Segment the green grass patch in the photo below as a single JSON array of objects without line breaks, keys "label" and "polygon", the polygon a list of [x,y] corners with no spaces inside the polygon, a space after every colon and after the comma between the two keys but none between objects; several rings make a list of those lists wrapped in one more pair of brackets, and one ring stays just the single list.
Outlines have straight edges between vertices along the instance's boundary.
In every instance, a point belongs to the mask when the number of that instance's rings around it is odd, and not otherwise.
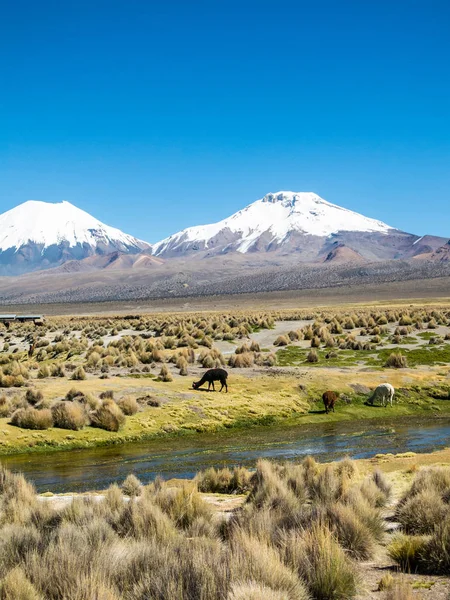
[{"label": "green grass patch", "polygon": [[[359,361],[364,361],[369,351],[360,351],[332,349],[316,349],[319,357],[319,363],[311,363],[307,362],[307,357],[311,349],[309,348],[302,348],[298,346],[288,346],[281,349],[276,352],[278,366],[297,366],[301,365],[310,366],[328,366],[332,367],[349,366],[357,366]],[[326,356],[332,353],[337,354],[327,359]]]},{"label": "green grass patch", "polygon": [[444,365],[450,363],[450,344],[446,344],[445,346],[423,346],[419,348],[407,349],[399,347],[394,349],[385,349],[378,351],[376,357],[370,358],[367,362],[368,365],[383,366],[390,355],[394,352],[400,352],[407,357],[408,366],[412,367],[420,365],[427,365],[431,366],[436,365]]}]

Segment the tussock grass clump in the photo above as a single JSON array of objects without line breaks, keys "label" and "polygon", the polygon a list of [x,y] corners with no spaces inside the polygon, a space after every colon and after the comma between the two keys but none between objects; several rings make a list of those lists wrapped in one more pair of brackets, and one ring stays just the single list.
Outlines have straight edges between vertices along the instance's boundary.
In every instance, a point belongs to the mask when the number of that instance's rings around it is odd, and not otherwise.
[{"label": "tussock grass clump", "polygon": [[278,347],[290,345],[291,341],[290,338],[288,336],[284,335],[280,335],[275,339],[274,344],[276,346],[280,346]]},{"label": "tussock grass clump", "polygon": [[139,409],[139,406],[136,400],[132,397],[128,396],[120,399],[117,403],[123,413],[127,416],[131,416],[137,413]]},{"label": "tussock grass clump", "polygon": [[173,381],[173,378],[171,373],[169,369],[166,364],[163,364],[160,371],[159,375],[159,379],[164,382],[169,382]]},{"label": "tussock grass clump", "polygon": [[373,556],[375,548],[375,539],[370,530],[358,516],[351,506],[337,503],[328,509],[327,517],[329,521],[329,525],[340,545],[354,558],[360,560],[368,560]]},{"label": "tussock grass clump", "polygon": [[[336,465],[321,466],[308,456],[301,464],[281,464],[259,460],[255,474],[241,468],[205,471],[180,488],[158,480],[144,487],[134,475],[128,476],[121,488],[113,484],[100,502],[90,498],[77,498],[63,508],[53,507],[37,500],[34,490],[23,478],[0,468],[0,598],[7,577],[15,583],[17,590],[24,590],[32,600],[73,600],[84,598],[141,600],[145,598],[183,600],[351,600],[356,594],[358,579],[354,561],[368,558],[377,539],[372,521],[381,514],[378,506],[363,495],[354,463],[347,459]],[[208,491],[243,491],[250,488],[248,500],[225,521],[198,493],[197,486]],[[428,566],[423,559],[428,555],[442,573],[448,568],[444,551],[449,535],[444,527],[423,539],[423,551],[417,552],[417,563],[425,573]],[[118,407],[112,399],[105,399],[100,408]],[[378,489],[375,476],[369,481]]]},{"label": "tussock grass clump", "polygon": [[286,539],[284,551],[287,563],[303,578],[313,598],[319,600],[325,600],[331,598],[335,600],[348,600],[356,596],[358,587],[358,577],[350,560],[328,527],[315,522],[311,528],[303,534],[293,534]]},{"label": "tussock grass clump", "polygon": [[234,354],[230,356],[228,363],[232,368],[249,368],[253,366],[255,361],[255,356],[253,352],[246,352],[241,353],[237,354]]},{"label": "tussock grass clump", "polygon": [[125,416],[118,405],[113,400],[105,400],[101,405],[90,414],[91,425],[108,431],[117,432],[125,424]]},{"label": "tussock grass clump", "polygon": [[278,552],[268,544],[249,536],[245,533],[237,531],[231,541],[232,563],[232,578],[241,582],[252,581],[261,583],[270,589],[285,593],[285,597],[289,600],[310,600],[310,595],[305,584],[289,565],[284,564]]},{"label": "tussock grass clump", "polygon": [[39,410],[31,407],[29,408],[19,409],[11,416],[11,424],[24,429],[43,430],[51,428],[53,424],[53,420],[51,410],[47,409]]},{"label": "tussock grass clump", "polygon": [[432,533],[434,529],[448,515],[450,518],[450,511],[448,505],[445,504],[436,489],[430,488],[421,491],[404,502],[399,506],[396,512],[397,519],[401,524],[406,533],[422,535]]},{"label": "tussock grass clump", "polygon": [[81,366],[80,366],[76,368],[71,377],[72,380],[85,380],[87,376],[86,375],[84,368]]},{"label": "tussock grass clump", "polygon": [[306,358],[306,361],[310,363],[316,363],[319,361],[319,357],[316,349],[314,348],[312,348],[308,354]]},{"label": "tussock grass clump", "polygon": [[386,360],[385,367],[390,368],[406,368],[408,365],[406,356],[399,352],[392,352]]},{"label": "tussock grass clump", "polygon": [[72,430],[81,430],[88,422],[86,411],[84,406],[77,402],[72,402],[62,401],[56,403],[51,409],[54,426],[58,428]]},{"label": "tussock grass clump", "polygon": [[142,485],[139,479],[133,474],[129,474],[125,480],[122,485],[122,492],[128,496],[133,497],[140,496],[142,492]]},{"label": "tussock grass clump", "polygon": [[8,417],[11,416],[11,415],[13,411],[13,407],[11,402],[8,397],[4,396],[0,396],[0,418]]},{"label": "tussock grass clump", "polygon": [[191,526],[194,521],[200,517],[209,522],[213,516],[213,508],[206,502],[205,502],[196,489],[190,489],[187,485],[179,489],[175,489],[164,486],[154,495],[154,500],[163,511],[169,516],[176,526],[182,529],[186,529]]},{"label": "tussock grass clump", "polygon": [[33,406],[37,404],[43,400],[43,396],[42,391],[31,388],[29,388],[26,393],[25,395],[25,399],[27,403]]},{"label": "tussock grass clump", "polygon": [[389,573],[385,574],[380,580],[378,584],[378,591],[383,591],[391,589],[394,585],[395,581],[394,577]]},{"label": "tussock grass clump", "polygon": [[44,600],[44,598],[36,589],[30,581],[22,568],[16,567],[7,573],[7,574],[0,582],[0,600]]},{"label": "tussock grass clump", "polygon": [[217,469],[212,467],[201,472],[196,476],[195,480],[198,486],[199,491],[203,492],[231,494],[232,493],[245,493],[250,490],[250,482],[252,474],[246,469],[242,467],[236,467],[231,470],[227,468]]},{"label": "tussock grass clump", "polygon": [[421,560],[426,547],[427,538],[423,536],[411,536],[403,534],[398,534],[392,541],[388,549],[389,556],[396,562],[404,572],[415,572],[420,570]]}]

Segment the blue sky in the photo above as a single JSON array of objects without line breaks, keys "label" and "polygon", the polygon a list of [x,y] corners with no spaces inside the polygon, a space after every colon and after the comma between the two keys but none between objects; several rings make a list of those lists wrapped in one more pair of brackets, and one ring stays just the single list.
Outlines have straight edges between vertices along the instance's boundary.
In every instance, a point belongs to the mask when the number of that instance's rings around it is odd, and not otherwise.
[{"label": "blue sky", "polygon": [[448,0],[368,0],[266,1],[80,0],[76,2],[5,0],[0,9],[0,210],[6,210],[27,199],[68,200],[108,223],[151,242],[187,226],[220,220],[268,192],[280,190],[314,191],[328,200],[412,232],[450,236],[450,7]]}]

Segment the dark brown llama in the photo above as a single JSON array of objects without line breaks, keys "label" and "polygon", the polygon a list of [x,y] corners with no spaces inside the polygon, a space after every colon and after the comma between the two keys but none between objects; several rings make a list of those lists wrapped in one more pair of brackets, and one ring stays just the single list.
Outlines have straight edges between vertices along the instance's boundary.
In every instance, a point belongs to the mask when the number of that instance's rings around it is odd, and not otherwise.
[{"label": "dark brown llama", "polygon": [[227,371],[221,368],[216,368],[207,370],[199,381],[192,384],[193,389],[197,389],[207,382],[208,384],[208,392],[212,384],[213,391],[215,391],[214,381],[220,381],[221,385],[221,389],[219,391],[221,392],[224,387],[226,392],[228,392],[227,381],[228,374]]},{"label": "dark brown llama", "polygon": [[322,399],[325,407],[325,411],[327,414],[331,411],[335,412],[335,404],[337,400],[338,396],[336,392],[331,391],[327,391],[323,394]]}]

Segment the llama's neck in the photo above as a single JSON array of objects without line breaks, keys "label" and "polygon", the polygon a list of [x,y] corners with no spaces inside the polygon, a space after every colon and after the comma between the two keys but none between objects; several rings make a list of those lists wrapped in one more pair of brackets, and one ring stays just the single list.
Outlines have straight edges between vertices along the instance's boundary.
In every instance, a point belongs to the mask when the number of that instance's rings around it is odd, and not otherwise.
[{"label": "llama's neck", "polygon": [[205,373],[197,384],[199,386],[203,385],[207,380],[206,374]]}]

